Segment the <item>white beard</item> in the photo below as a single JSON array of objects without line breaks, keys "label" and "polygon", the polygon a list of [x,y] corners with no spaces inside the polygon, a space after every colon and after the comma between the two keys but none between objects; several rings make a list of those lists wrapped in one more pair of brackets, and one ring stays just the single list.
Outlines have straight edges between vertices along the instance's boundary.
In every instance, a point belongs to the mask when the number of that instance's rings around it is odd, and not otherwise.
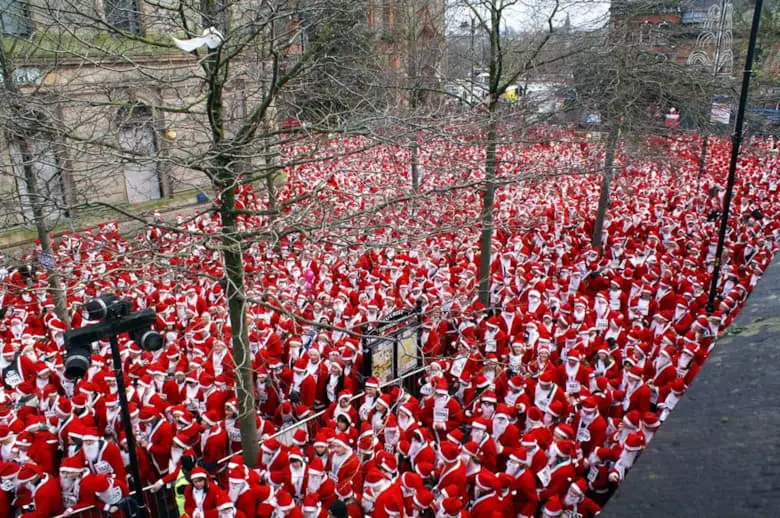
[{"label": "white beard", "polygon": [[230,484],[229,491],[229,497],[231,501],[235,503],[240,495],[241,495],[244,489],[245,484],[239,485]]},{"label": "white beard", "polygon": [[308,478],[306,494],[312,493],[318,491],[321,485],[322,481],[321,477],[317,476],[313,476],[310,474]]}]

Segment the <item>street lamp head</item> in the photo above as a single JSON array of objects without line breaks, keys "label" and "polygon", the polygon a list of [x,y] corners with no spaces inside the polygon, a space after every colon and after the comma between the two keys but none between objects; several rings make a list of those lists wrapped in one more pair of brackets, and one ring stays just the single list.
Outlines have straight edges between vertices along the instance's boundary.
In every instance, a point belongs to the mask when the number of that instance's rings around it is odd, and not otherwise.
[{"label": "street lamp head", "polygon": [[129,315],[132,310],[132,304],[128,301],[121,300],[117,296],[110,294],[106,294],[91,300],[84,305],[90,320],[102,320],[108,318],[117,318]]}]

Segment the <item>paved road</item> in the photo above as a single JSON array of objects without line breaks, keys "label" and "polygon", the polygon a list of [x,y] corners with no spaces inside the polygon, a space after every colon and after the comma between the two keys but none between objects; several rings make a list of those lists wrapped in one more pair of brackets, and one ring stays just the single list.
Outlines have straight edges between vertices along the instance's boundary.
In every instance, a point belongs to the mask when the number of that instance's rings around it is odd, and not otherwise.
[{"label": "paved road", "polygon": [[776,258],[726,335],[719,340],[711,356],[681,402],[642,455],[624,483],[607,505],[601,516],[608,518],[742,517],[761,518],[780,517],[780,258]]}]

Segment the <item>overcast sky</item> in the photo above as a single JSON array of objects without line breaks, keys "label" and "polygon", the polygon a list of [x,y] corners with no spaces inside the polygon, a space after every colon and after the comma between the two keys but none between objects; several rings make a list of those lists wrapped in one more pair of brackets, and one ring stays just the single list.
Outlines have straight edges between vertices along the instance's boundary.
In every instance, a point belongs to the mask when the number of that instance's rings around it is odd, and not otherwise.
[{"label": "overcast sky", "polygon": [[[606,23],[610,2],[601,0],[559,0],[557,12],[553,19],[554,25],[559,26],[563,24],[568,14],[572,27],[586,30],[601,27]],[[497,0],[510,4],[505,11],[504,23],[510,28],[519,31],[539,30],[547,26],[547,21],[555,8],[556,4],[555,0]],[[453,28],[458,28],[463,21],[468,22],[473,14],[469,8],[464,6],[462,1],[456,0],[450,4],[450,12],[448,17]],[[471,5],[478,6],[479,0],[471,1]]]}]

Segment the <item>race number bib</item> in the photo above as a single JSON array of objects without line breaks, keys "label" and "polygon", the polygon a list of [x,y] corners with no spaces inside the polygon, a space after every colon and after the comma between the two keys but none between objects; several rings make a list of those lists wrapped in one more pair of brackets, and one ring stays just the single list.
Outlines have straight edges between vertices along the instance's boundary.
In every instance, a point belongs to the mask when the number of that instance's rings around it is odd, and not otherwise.
[{"label": "race number bib", "polygon": [[578,393],[581,389],[581,385],[578,381],[574,380],[576,381],[567,381],[566,384],[566,392],[571,394],[572,393]]},{"label": "race number bib", "polygon": [[99,474],[113,474],[114,472],[113,468],[108,462],[104,461],[100,461],[95,464],[95,471]]},{"label": "race number bib", "polygon": [[587,477],[587,479],[591,484],[595,482],[598,476],[599,472],[599,470],[597,466],[592,466],[589,471]]},{"label": "race number bib", "polygon": [[19,374],[16,370],[11,370],[6,373],[4,379],[6,383],[9,387],[14,388],[20,384],[21,384],[23,380]]},{"label": "race number bib", "polygon": [[122,490],[118,487],[110,487],[107,491],[97,494],[101,495],[101,499],[108,504],[111,505],[117,504],[122,498]]},{"label": "race number bib", "polygon": [[449,416],[449,408],[444,408],[442,409],[434,409],[433,419],[434,417],[434,423],[447,423]]},{"label": "race number bib", "polygon": [[590,441],[591,437],[591,435],[589,432],[588,428],[584,427],[580,427],[577,433],[576,440],[579,442],[585,442]]},{"label": "race number bib", "polygon": [[[606,330],[608,326],[608,322],[607,318],[598,318],[596,321],[596,328],[599,332],[600,331]],[[619,303],[618,301],[618,305],[619,307]]]},{"label": "race number bib", "polygon": [[493,339],[487,339],[485,343],[485,348],[486,352],[496,352],[496,341]]},{"label": "race number bib", "polygon": [[542,484],[542,486],[546,488],[549,484],[551,480],[551,475],[549,466],[547,466],[536,474]]},{"label": "race number bib", "polygon": [[465,367],[465,363],[466,363],[465,359],[460,359],[455,361],[454,361],[451,368],[451,372],[452,376],[456,378],[460,378],[461,374],[462,374]]}]

